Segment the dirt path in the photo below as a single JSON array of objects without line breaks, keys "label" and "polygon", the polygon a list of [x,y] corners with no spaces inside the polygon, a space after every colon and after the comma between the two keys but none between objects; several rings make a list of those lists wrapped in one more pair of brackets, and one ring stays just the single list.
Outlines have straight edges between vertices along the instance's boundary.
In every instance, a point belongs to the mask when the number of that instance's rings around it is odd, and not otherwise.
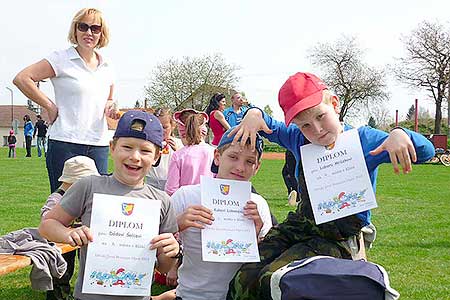
[{"label": "dirt path", "polygon": [[263,159],[276,160],[284,160],[285,156],[285,153],[283,152],[263,152]]}]

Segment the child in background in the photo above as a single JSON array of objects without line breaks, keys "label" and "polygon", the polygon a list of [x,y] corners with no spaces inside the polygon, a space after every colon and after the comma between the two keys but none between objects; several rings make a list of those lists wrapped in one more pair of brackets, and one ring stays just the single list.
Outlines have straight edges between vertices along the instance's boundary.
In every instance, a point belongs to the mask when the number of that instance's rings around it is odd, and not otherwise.
[{"label": "child in background", "polygon": [[[158,119],[154,116],[141,111],[132,110],[125,113],[120,119],[112,141],[110,143],[110,151],[114,164],[114,173],[109,176],[91,176],[83,178],[74,183],[55,207],[46,214],[40,224],[39,231],[42,236],[51,241],[67,243],[73,246],[80,246],[80,262],[77,282],[75,288],[74,297],[81,300],[116,299],[144,299],[149,297],[134,297],[88,294],[81,293],[83,281],[88,243],[94,240],[89,228],[91,220],[92,204],[94,193],[117,195],[155,200],[161,200],[160,223],[159,234],[150,241],[150,249],[157,249],[157,268],[162,272],[166,272],[173,267],[180,250],[179,245],[172,234],[178,231],[173,205],[167,194],[145,183],[144,178],[153,164],[157,163],[162,145],[162,128]],[[68,227],[76,218],[81,218],[82,226],[75,228]]]},{"label": "child in background", "polygon": [[[179,277],[179,282],[176,293],[177,299],[188,300],[225,300],[229,281],[243,263],[223,263],[202,261],[201,248],[201,231],[205,226],[214,222],[214,216],[211,210],[201,205],[201,185],[197,184],[182,187],[173,194],[171,198],[177,213],[177,220],[180,232],[180,236],[184,249],[183,260],[178,273]],[[263,150],[263,142],[261,137],[256,137],[256,151],[252,151],[250,144],[246,143],[243,147],[231,144],[233,137],[228,137],[229,129],[222,137],[217,148],[214,153],[214,159],[210,170],[217,174],[215,178],[243,181],[249,181],[257,172],[261,164],[261,157]],[[270,211],[266,200],[258,194],[252,193],[251,197],[244,208],[243,216],[254,221],[257,236],[259,240],[263,238],[272,226]]]},{"label": "child in background", "polygon": [[[65,192],[71,187],[74,182],[83,177],[94,175],[99,176],[94,160],[85,156],[76,156],[65,161],[63,169],[62,175],[58,180],[63,183],[54,193],[50,194],[45,204],[41,209],[41,219],[44,219],[45,215],[55,206],[59,203]],[[58,299],[69,299],[71,294],[70,281],[74,273],[75,263],[76,251],[71,251],[62,255],[67,264],[67,269],[61,278],[53,277],[53,290],[48,290],[46,298],[47,300]],[[76,221],[71,225],[72,228],[80,226],[82,225]]]},{"label": "child in background", "polygon": [[155,110],[154,115],[158,118],[161,123],[163,130],[163,147],[161,151],[160,162],[158,166],[151,168],[149,172],[146,176],[146,183],[151,185],[161,190],[164,190],[166,184],[169,165],[170,160],[174,152],[178,150],[184,146],[180,139],[173,136],[172,133],[175,127],[175,123],[172,117],[170,110],[166,108],[159,108]]},{"label": "child in background", "polygon": [[71,187],[74,182],[83,177],[93,175],[99,176],[95,163],[91,158],[84,156],[75,156],[65,161],[62,174],[58,180],[63,183],[61,185],[54,193],[50,194],[45,204],[41,209],[41,219],[55,206],[59,203],[62,197],[67,190]]},{"label": "child in background", "polygon": [[[299,72],[289,78],[279,90],[279,103],[285,114],[285,124],[275,120],[257,108],[250,108],[239,126],[233,131],[236,135],[233,142],[237,143],[240,137],[254,136],[257,132],[291,151],[295,156],[297,164],[296,174],[299,184],[299,190],[302,194],[302,201],[295,212],[290,212],[286,220],[270,231],[263,242],[259,244],[261,262],[245,264],[236,274],[231,282],[227,299],[271,299],[270,279],[274,271],[293,261],[316,255],[326,255],[352,260],[352,253],[346,241],[357,239],[363,227],[370,225],[370,210],[318,225],[315,222],[302,168],[300,147],[309,143],[324,146],[332,145],[343,131],[350,130],[351,126],[339,122],[339,99],[333,95],[319,78],[312,74]],[[403,174],[412,171],[411,162],[422,163],[434,156],[434,146],[420,134],[405,129],[395,128],[389,133],[366,126],[357,128],[369,176],[375,192],[378,166],[383,163],[392,163],[395,173],[399,173],[398,163],[402,166]]]},{"label": "child in background", "polygon": [[203,175],[212,177],[213,175],[210,169],[214,154],[214,148],[204,141],[207,131],[206,122],[208,121],[208,117],[206,113],[197,111],[193,109],[185,109],[174,114],[174,118],[178,125],[179,131],[185,146],[173,154],[169,164],[168,178],[166,184],[165,191],[171,196],[176,190],[182,186],[200,183],[200,176]]},{"label": "child in background", "polygon": [[10,130],[9,135],[7,141],[9,149],[9,152],[8,157],[11,158],[15,158],[16,156],[16,151],[15,149],[17,140],[14,134],[14,130]]}]

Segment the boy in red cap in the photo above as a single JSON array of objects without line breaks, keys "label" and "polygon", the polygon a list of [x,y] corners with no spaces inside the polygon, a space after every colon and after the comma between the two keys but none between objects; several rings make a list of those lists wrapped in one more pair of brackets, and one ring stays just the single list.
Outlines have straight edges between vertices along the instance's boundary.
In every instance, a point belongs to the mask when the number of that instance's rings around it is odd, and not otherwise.
[{"label": "boy in red cap", "polygon": [[[370,225],[370,210],[318,225],[315,222],[302,168],[300,147],[309,143],[325,146],[333,145],[341,133],[353,127],[339,122],[339,99],[329,91],[325,84],[313,74],[299,72],[288,78],[279,91],[279,103],[285,114],[285,124],[275,120],[257,108],[249,109],[241,123],[230,135],[236,133],[233,143],[237,143],[239,138],[253,137],[257,132],[291,151],[295,156],[297,163],[296,175],[303,200],[295,212],[290,212],[286,220],[277,227],[271,229],[259,246],[261,262],[243,265],[230,283],[227,299],[271,299],[270,280],[273,272],[294,260],[317,255],[327,255],[340,258],[351,259],[351,253],[347,241],[358,236],[363,227]],[[434,147],[423,135],[401,128],[395,128],[389,133],[366,126],[357,129],[372,186],[375,192],[378,165],[391,162],[395,173],[399,173],[399,163],[404,173],[410,173],[412,163],[422,163],[434,156]]]}]

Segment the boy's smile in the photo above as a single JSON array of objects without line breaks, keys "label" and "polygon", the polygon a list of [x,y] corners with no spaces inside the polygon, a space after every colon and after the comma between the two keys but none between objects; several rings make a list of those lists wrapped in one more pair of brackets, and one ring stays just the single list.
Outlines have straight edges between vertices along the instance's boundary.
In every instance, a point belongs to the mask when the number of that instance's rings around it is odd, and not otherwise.
[{"label": "boy's smile", "polygon": [[214,161],[218,168],[217,178],[244,181],[249,181],[251,177],[255,175],[259,168],[260,164],[258,158],[258,152],[250,150],[250,145],[246,145],[246,147],[241,148],[241,146],[237,145],[231,145],[220,154],[218,150],[215,151],[214,156]]},{"label": "boy's smile", "polygon": [[157,160],[156,153],[156,146],[151,142],[141,139],[129,137],[119,137],[115,144],[111,143],[110,148],[112,157],[114,161],[114,169],[113,176],[122,183],[134,187],[138,187],[143,185],[145,176],[150,169],[153,163]]},{"label": "boy's smile", "polygon": [[335,142],[338,136],[343,130],[342,126],[338,118],[339,114],[338,105],[339,104],[337,98],[333,98],[332,103],[328,104],[322,102],[320,104],[305,110],[299,113],[293,118],[292,122],[297,125],[307,139],[313,144],[325,146],[329,145]]}]

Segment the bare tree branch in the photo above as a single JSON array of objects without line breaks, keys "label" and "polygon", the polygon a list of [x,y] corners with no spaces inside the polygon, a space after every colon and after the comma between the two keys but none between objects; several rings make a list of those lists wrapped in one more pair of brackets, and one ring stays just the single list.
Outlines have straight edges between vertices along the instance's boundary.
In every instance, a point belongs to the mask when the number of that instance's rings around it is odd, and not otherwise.
[{"label": "bare tree branch", "polygon": [[332,91],[339,97],[341,106],[340,117],[340,121],[344,120],[344,117],[351,112],[357,112],[366,105],[380,105],[388,99],[388,93],[386,92],[385,71],[370,67],[362,62],[363,51],[358,46],[355,38],[344,36],[333,43],[319,44],[310,50],[309,57],[314,65],[321,69],[321,77],[327,84]]},{"label": "bare tree branch", "polygon": [[405,57],[397,58],[398,62],[394,70],[397,79],[406,85],[415,89],[424,88],[430,93],[435,102],[435,122],[434,133],[441,133],[442,103],[448,92],[448,87],[450,72],[450,32],[444,28],[440,23],[422,22],[408,35],[402,37],[406,52]]}]

